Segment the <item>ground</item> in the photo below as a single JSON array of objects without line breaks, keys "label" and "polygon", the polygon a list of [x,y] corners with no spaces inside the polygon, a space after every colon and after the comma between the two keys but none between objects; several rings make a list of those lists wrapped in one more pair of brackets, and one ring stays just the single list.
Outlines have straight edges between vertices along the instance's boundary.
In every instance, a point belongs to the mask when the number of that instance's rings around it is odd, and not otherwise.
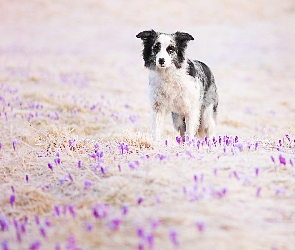
[{"label": "ground", "polygon": [[[294,55],[295,51],[295,5],[293,0],[260,0],[255,2],[226,0],[202,1],[105,1],[19,0],[5,1],[0,2],[0,144],[0,241],[2,249],[238,249],[294,249],[295,237],[295,109],[294,105],[295,87]],[[151,140],[151,124],[147,90],[148,72],[143,66],[141,41],[135,37],[140,31],[152,28],[157,31],[170,32],[183,31],[195,36],[188,46],[188,57],[207,63],[214,73],[219,93],[219,105],[216,140],[194,140],[180,145],[177,141],[177,133],[173,129],[171,117],[166,118],[164,139],[158,144]]]}]

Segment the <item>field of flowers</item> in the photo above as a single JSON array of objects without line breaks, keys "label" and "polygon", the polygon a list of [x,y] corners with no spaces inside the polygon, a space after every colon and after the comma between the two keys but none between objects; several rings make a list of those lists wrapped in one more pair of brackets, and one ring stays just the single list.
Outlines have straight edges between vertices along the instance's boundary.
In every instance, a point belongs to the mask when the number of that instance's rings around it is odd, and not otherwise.
[{"label": "field of flowers", "polygon": [[[0,0],[0,246],[0,250],[36,249],[139,249],[295,249],[295,72],[294,65],[295,43],[295,5],[293,1],[261,0],[251,3],[247,1],[168,1],[106,1],[18,0],[8,1]],[[182,144],[172,126],[171,116],[166,118],[164,139],[158,143],[152,142],[150,115],[147,90],[148,72],[143,66],[141,55],[141,41],[134,36],[140,31],[151,28],[161,31],[174,32],[178,30],[189,32],[196,38],[189,45],[188,56],[206,62],[211,68],[215,76],[220,98],[216,139],[199,141],[197,137]]]}]

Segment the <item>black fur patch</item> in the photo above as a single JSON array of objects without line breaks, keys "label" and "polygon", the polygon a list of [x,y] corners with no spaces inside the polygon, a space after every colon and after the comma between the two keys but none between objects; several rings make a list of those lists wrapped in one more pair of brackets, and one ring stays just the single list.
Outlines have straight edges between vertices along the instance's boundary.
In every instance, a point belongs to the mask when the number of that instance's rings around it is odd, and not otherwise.
[{"label": "black fur patch", "polygon": [[158,36],[156,32],[153,30],[149,30],[151,31],[145,31],[141,32],[137,35],[136,36],[137,38],[141,38],[143,42],[144,47],[142,53],[145,64],[145,67],[150,68],[154,67],[155,65],[155,55],[153,55],[152,51],[154,43],[156,40]]},{"label": "black fur patch", "polygon": [[216,113],[217,112],[218,102],[216,102],[216,103],[213,107],[213,111]]},{"label": "black fur patch", "polygon": [[177,61],[173,63],[175,63],[176,68],[181,68],[181,64],[184,62],[185,58],[185,49],[186,51],[188,41],[193,40],[195,39],[190,35],[187,33],[180,32],[176,32],[175,35],[176,48],[177,56]]},{"label": "black fur patch", "polygon": [[187,73],[191,76],[195,78],[196,76],[196,69],[193,62],[190,60],[186,61],[188,62]]},{"label": "black fur patch", "polygon": [[205,75],[205,79],[203,81],[202,80],[204,89],[206,92],[214,81],[213,76],[210,69],[207,65],[202,62],[199,61],[195,61],[200,64]]}]

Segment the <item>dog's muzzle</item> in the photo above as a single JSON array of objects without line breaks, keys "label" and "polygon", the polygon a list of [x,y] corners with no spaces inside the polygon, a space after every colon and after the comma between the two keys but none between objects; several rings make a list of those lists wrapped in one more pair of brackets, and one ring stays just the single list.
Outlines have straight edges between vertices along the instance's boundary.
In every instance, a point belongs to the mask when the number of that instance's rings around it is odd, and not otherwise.
[{"label": "dog's muzzle", "polygon": [[165,61],[165,59],[163,58],[159,58],[159,65],[162,67],[164,67]]}]

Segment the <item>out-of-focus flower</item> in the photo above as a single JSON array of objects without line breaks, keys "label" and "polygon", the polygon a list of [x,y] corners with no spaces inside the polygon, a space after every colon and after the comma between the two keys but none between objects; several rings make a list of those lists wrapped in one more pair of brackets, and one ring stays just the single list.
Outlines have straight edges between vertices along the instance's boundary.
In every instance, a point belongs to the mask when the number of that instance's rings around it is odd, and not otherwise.
[{"label": "out-of-focus flower", "polygon": [[4,240],[1,242],[2,250],[9,250],[8,244],[8,240]]},{"label": "out-of-focus flower", "polygon": [[261,192],[261,189],[263,188],[259,187],[258,187],[256,191],[256,196],[259,197]]},{"label": "out-of-focus flower", "polygon": [[199,232],[203,232],[205,227],[204,223],[202,222],[196,222],[196,226]]},{"label": "out-of-focus flower", "polygon": [[178,247],[179,243],[177,239],[177,235],[178,236],[176,231],[174,230],[170,230],[169,235],[171,241],[174,247]]},{"label": "out-of-focus flower", "polygon": [[138,197],[137,204],[140,205],[143,201],[144,199],[141,197],[139,199]]},{"label": "out-of-focus flower", "polygon": [[40,241],[35,241],[37,242],[32,243],[29,248],[29,250],[36,250],[40,249],[41,245]]},{"label": "out-of-focus flower", "polygon": [[121,220],[117,218],[112,220],[110,221],[112,222],[108,223],[108,227],[112,230],[118,230],[121,223]]},{"label": "out-of-focus flower", "polygon": [[8,232],[9,228],[9,222],[6,216],[2,215],[4,216],[0,216],[0,228],[2,232],[7,230]]},{"label": "out-of-focus flower", "polygon": [[93,182],[92,184],[92,181],[88,180],[85,180],[84,183],[84,189],[87,189],[92,186]]}]

